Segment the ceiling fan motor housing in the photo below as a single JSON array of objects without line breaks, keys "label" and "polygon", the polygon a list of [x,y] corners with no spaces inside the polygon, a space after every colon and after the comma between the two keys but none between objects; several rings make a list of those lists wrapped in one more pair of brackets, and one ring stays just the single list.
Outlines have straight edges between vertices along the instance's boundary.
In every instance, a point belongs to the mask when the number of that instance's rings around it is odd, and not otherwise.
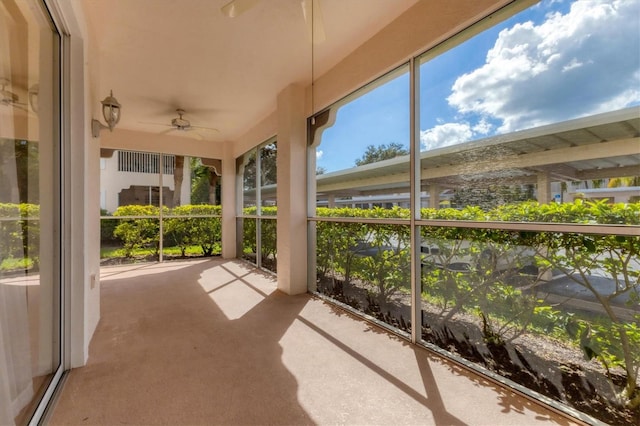
[{"label": "ceiling fan motor housing", "polygon": [[191,123],[187,120],[181,117],[179,118],[175,118],[171,120],[172,126],[173,126],[180,130],[184,130],[189,128]]}]

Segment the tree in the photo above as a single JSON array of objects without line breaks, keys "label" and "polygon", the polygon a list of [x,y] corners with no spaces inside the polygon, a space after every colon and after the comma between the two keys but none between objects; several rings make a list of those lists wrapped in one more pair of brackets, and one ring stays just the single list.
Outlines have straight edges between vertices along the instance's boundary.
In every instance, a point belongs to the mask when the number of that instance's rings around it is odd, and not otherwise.
[{"label": "tree", "polygon": [[260,186],[271,185],[277,183],[277,143],[273,142],[260,148],[261,176]]},{"label": "tree", "polygon": [[533,185],[515,185],[511,186],[505,185],[492,185],[486,188],[476,187],[462,187],[454,190],[454,194],[451,200],[453,206],[459,208],[463,208],[467,206],[478,206],[484,209],[490,209],[504,204],[525,201],[535,200]]},{"label": "tree", "polygon": [[388,146],[384,144],[377,146],[371,145],[367,146],[366,150],[363,156],[355,161],[356,166],[360,166],[385,160],[394,158],[398,156],[408,155],[409,151],[402,145],[398,143],[390,143]]},{"label": "tree", "polygon": [[181,202],[181,194],[183,178],[184,168],[184,156],[176,155],[175,157],[174,174],[173,172],[174,180],[174,187],[173,200],[172,207],[180,206]]},{"label": "tree", "polygon": [[[593,179],[595,180],[591,180],[591,182],[592,188],[597,189],[602,187],[604,183],[604,179]],[[589,189],[589,181],[585,181],[586,190],[587,189]]]},{"label": "tree", "polygon": [[5,182],[14,182],[18,189],[17,194],[12,194],[11,185],[0,185],[0,202],[39,203],[39,143],[22,140],[4,139],[0,139],[0,156],[3,160],[0,166],[0,181]]},{"label": "tree", "polygon": [[199,157],[190,157],[191,169],[191,204],[197,205],[202,204],[207,204],[209,200],[209,171],[207,167],[203,165]]},{"label": "tree", "polygon": [[[260,177],[256,176],[257,165],[256,158],[256,151],[252,151],[248,156],[244,169],[243,177],[244,187],[245,190],[256,188],[256,185],[260,187],[277,183],[277,143],[273,142],[258,149],[260,164]],[[260,182],[256,182],[258,177]]]},{"label": "tree", "polygon": [[216,173],[213,168],[203,164],[200,158],[195,157],[191,159],[191,177],[192,181],[191,190],[191,204],[197,205],[206,204],[217,205],[219,198],[218,190],[219,177]]},{"label": "tree", "polygon": [[209,170],[209,180],[208,178],[209,186],[209,199],[208,201],[210,205],[214,205],[218,204],[216,194],[216,189],[218,181],[219,176],[216,174],[212,168],[208,168]]},{"label": "tree", "polygon": [[607,186],[610,188],[619,187],[640,186],[640,176],[636,176],[634,177],[624,177],[614,178],[610,179]]}]

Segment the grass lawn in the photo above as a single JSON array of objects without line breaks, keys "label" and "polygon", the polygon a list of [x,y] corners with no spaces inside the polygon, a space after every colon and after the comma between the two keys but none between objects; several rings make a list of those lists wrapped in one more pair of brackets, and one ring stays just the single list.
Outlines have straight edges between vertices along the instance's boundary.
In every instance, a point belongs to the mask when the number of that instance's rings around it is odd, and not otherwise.
[{"label": "grass lawn", "polygon": [[[124,257],[124,249],[120,247],[106,246],[102,246],[100,252],[101,259]],[[132,258],[142,258],[155,255],[156,253],[155,248],[141,248],[133,251]],[[198,245],[187,246],[185,252],[185,256],[190,257],[199,256],[203,256],[202,248]],[[170,247],[165,246],[163,249],[163,255],[179,257],[182,256],[181,248],[176,246]],[[216,247],[218,250],[214,250],[214,254],[218,254],[221,252],[220,247]]]},{"label": "grass lawn", "polygon": [[2,260],[0,264],[0,271],[5,272],[15,271],[22,270],[26,270],[32,268],[34,264],[33,260],[26,258],[7,258]]}]

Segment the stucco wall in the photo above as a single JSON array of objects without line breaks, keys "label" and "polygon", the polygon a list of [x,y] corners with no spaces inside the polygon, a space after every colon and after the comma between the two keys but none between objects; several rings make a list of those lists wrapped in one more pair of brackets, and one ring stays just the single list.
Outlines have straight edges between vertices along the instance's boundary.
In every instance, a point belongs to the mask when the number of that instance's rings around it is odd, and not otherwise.
[{"label": "stucco wall", "polygon": [[[118,154],[116,150],[111,157],[101,158],[100,163],[100,206],[112,214],[119,205],[119,195],[121,191],[134,185],[139,186],[159,187],[159,175],[151,173],[139,173],[118,171]],[[184,167],[184,177],[182,182],[181,205],[190,204],[190,162],[185,158]],[[173,174],[167,175],[163,175],[163,187],[174,190],[174,183]]]}]

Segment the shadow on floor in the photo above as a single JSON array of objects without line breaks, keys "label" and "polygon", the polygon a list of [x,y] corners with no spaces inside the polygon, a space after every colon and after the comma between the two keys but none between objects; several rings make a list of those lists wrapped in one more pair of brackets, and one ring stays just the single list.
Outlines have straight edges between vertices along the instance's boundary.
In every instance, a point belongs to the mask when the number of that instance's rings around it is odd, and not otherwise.
[{"label": "shadow on floor", "polygon": [[[308,295],[288,296],[276,290],[275,278],[243,262],[216,259],[137,266],[104,268],[101,277],[101,318],[91,343],[89,360],[85,367],[71,371],[50,423],[61,424],[421,424],[514,424],[547,423],[567,424],[562,417],[548,415],[549,411],[529,402],[516,401],[502,388],[468,379],[469,373],[441,366],[430,354],[349,315],[338,315],[327,304]],[[444,404],[452,393],[479,407],[474,414],[464,404]],[[472,400],[479,393],[485,400]],[[376,333],[365,333],[375,328]]]}]

